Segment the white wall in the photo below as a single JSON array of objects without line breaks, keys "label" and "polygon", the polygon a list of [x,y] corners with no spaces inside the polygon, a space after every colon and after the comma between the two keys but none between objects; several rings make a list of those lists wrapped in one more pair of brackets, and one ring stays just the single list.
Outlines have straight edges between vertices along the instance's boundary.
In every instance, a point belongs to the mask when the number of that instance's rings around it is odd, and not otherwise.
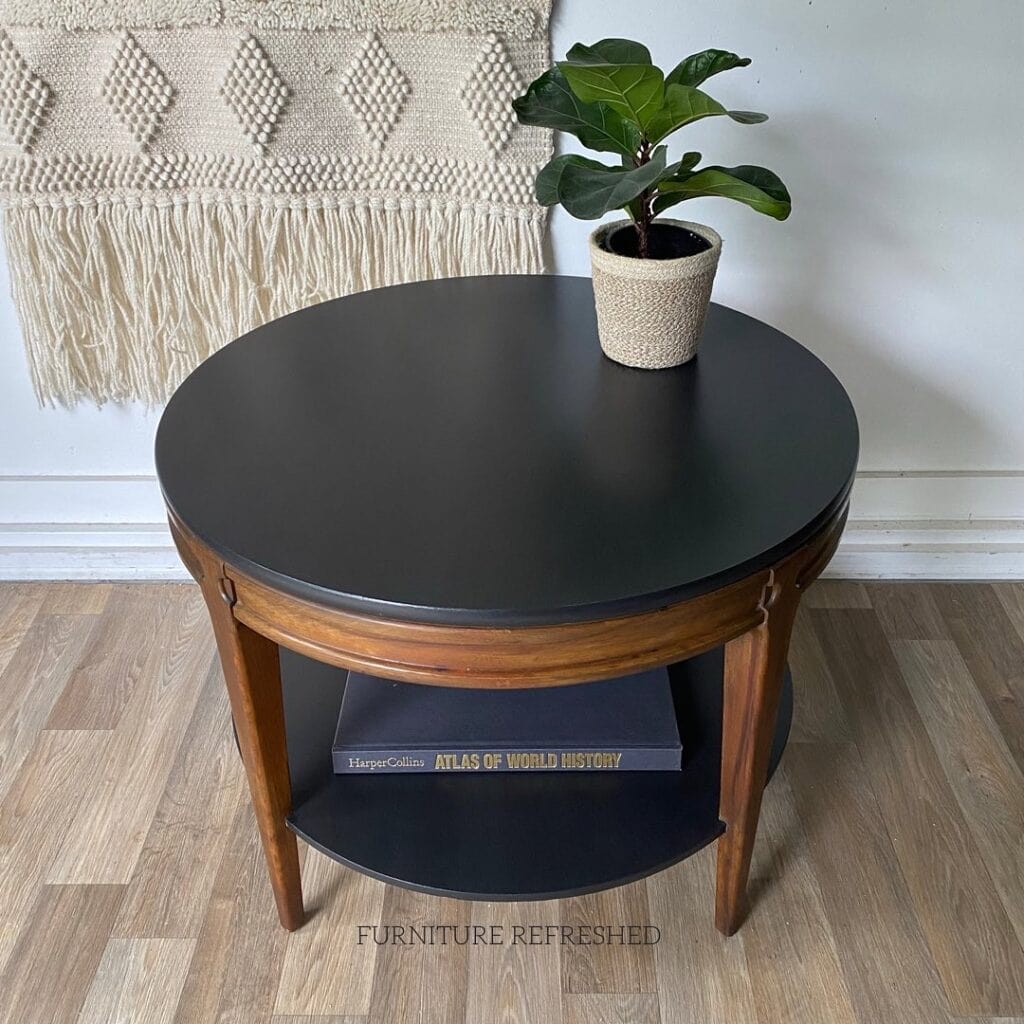
[{"label": "white wall", "polygon": [[[574,42],[624,34],[650,43],[656,61],[666,68],[688,52],[714,45],[751,55],[755,64],[712,80],[707,90],[729,105],[768,111],[768,124],[747,127],[719,118],[686,129],[685,147],[701,149],[714,163],[763,163],[784,177],[794,197],[794,214],[782,225],[724,200],[699,200],[682,207],[683,215],[713,224],[726,239],[715,298],[774,324],[812,348],[837,372],[853,396],[862,423],[862,473],[855,494],[856,525],[835,565],[842,573],[926,575],[1024,575],[1024,312],[1019,247],[1024,236],[1024,206],[1013,175],[1024,162],[1024,67],[1024,12],[1017,0],[904,0],[774,0],[676,5],[660,0],[559,0],[552,32],[556,56]],[[172,567],[160,527],[161,507],[152,477],[151,445],[157,417],[138,408],[39,410],[32,396],[5,277],[0,283],[0,572],[110,574],[138,564],[155,576]],[[591,226],[556,213],[552,226],[553,268],[563,273],[587,274],[586,235]],[[114,531],[93,531],[95,524],[127,524]]]}]

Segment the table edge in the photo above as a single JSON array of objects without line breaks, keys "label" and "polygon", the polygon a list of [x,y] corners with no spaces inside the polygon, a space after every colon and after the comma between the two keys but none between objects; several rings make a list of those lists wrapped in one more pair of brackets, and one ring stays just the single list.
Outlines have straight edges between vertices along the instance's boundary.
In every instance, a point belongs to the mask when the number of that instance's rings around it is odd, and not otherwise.
[{"label": "table edge", "polygon": [[269,585],[221,559],[171,513],[169,517],[173,538],[189,571],[200,584],[208,605],[227,603],[235,622],[301,655],[336,666],[401,681],[449,686],[512,688],[569,684],[629,674],[678,661],[726,643],[767,622],[770,608],[779,600],[794,599],[818,577],[836,550],[846,519],[849,504],[843,501],[804,544],[775,563],[707,593],[640,611],[606,618],[522,626],[425,623],[344,610],[296,596]]}]

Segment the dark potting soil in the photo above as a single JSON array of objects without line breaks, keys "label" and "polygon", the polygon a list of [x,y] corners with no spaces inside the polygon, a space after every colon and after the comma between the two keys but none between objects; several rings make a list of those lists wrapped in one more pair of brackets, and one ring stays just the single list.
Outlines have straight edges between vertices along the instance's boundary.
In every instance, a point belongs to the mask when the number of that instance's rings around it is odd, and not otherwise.
[{"label": "dark potting soil", "polygon": [[[675,259],[696,255],[711,248],[711,242],[690,230],[673,225],[655,223],[650,226],[648,236],[648,259]],[[634,225],[626,225],[606,235],[604,239],[604,249],[617,255],[638,258],[638,236]]]}]

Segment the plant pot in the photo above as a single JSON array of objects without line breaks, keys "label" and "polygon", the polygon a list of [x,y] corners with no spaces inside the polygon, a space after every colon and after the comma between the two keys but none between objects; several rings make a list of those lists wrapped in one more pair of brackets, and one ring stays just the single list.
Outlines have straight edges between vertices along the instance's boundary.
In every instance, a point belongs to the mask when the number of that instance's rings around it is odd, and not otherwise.
[{"label": "plant pot", "polygon": [[[626,366],[648,369],[666,368],[683,364],[695,356],[705,320],[722,244],[720,236],[711,228],[691,222],[660,219],[652,226],[658,230],[657,245],[651,245],[657,258],[642,259],[609,250],[609,238],[624,228],[629,230],[614,240],[618,249],[629,251],[629,240],[636,238],[630,222],[624,221],[603,225],[590,234],[590,247],[595,301],[601,347],[608,357]],[[677,256],[678,252],[694,251],[692,255]],[[707,247],[696,252],[702,241]]]}]

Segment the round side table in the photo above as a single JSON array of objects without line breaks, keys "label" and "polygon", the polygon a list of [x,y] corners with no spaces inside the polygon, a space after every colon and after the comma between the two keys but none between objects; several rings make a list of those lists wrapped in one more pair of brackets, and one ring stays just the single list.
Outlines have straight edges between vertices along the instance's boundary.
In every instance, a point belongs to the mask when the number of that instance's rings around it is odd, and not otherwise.
[{"label": "round side table", "polygon": [[[620,884],[659,870],[718,839],[716,925],[732,935],[746,913],[746,884],[763,789],[784,745],[792,707],[786,652],[800,595],[828,563],[841,534],[857,460],[858,426],[849,398],[831,372],[802,346],[749,316],[713,305],[697,360],[669,371],[639,371],[613,364],[599,351],[590,280],[558,277],[489,277],[430,282],[368,292],[311,307],[257,329],[212,356],[183,383],[166,408],[156,438],[156,463],[175,540],[209,607],[280,920],[290,930],[304,921],[296,833],[334,858],[387,881],[445,895],[487,899],[548,899]],[[680,772],[333,775],[329,745],[348,669],[425,685],[515,688],[583,683],[668,664],[685,752]]]}]

